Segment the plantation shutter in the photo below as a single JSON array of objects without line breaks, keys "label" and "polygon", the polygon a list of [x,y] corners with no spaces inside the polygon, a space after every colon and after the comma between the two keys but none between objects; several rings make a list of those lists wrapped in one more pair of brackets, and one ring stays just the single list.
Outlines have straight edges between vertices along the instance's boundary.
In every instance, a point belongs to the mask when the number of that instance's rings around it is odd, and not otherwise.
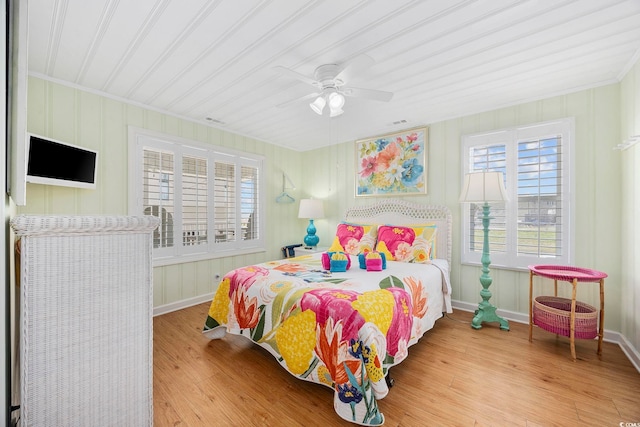
[{"label": "plantation shutter", "polygon": [[153,251],[154,265],[159,266],[253,253],[266,250],[264,235],[264,208],[263,179],[264,157],[252,154],[237,152],[156,133],[130,128],[129,141],[129,167],[131,171],[128,206],[131,215],[153,215],[160,219],[159,227],[153,232]]},{"label": "plantation shutter", "polygon": [[236,240],[236,182],[236,168],[235,164],[216,161],[214,164],[215,174],[214,195],[214,208],[215,242],[231,242]]},{"label": "plantation shutter", "polygon": [[562,199],[564,191],[562,181],[562,139],[560,135],[543,139],[520,141],[518,145],[518,166],[517,170],[518,192],[518,228],[517,251],[519,255],[529,255],[541,257],[562,257],[562,236],[563,232],[562,219]]},{"label": "plantation shutter", "polygon": [[147,149],[143,149],[143,211],[145,215],[152,215],[160,218],[160,224],[153,234],[153,249],[169,248],[174,246],[173,231],[173,218],[175,211],[174,194],[174,154],[157,150]]},{"label": "plantation shutter", "polygon": [[258,168],[247,166],[241,166],[241,208],[242,240],[253,240],[259,237],[259,219],[261,214],[258,210]]},{"label": "plantation shutter", "polygon": [[[507,160],[506,145],[502,144],[471,148],[470,155],[471,172],[486,171],[498,171],[503,173],[503,179],[506,179],[506,164]],[[506,211],[504,202],[491,202],[489,244],[491,254],[506,253]],[[483,249],[483,242],[484,234],[482,221],[483,213],[483,204],[468,204],[469,214],[469,251],[482,253]],[[506,181],[505,182],[505,188],[508,188]]]},{"label": "plantation shutter", "polygon": [[182,160],[182,237],[184,246],[196,246],[208,244],[208,184],[207,159],[200,157],[184,155]]}]

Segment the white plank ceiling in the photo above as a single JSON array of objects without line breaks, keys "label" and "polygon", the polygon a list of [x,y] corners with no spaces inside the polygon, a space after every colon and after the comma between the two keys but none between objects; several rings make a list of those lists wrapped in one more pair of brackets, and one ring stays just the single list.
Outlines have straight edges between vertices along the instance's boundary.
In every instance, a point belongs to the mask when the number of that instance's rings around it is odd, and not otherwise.
[{"label": "white plank ceiling", "polygon": [[[68,84],[173,115],[300,151],[400,130],[619,81],[640,56],[640,0],[287,0],[29,0],[29,71],[31,75]],[[312,99],[278,108],[278,104],[315,92],[315,87],[274,70],[281,65],[312,79],[318,65],[349,62],[364,53],[375,61],[373,65],[351,72],[347,84],[355,87],[387,91],[395,94],[389,103],[347,96],[343,115],[332,118],[315,114],[307,105]]]}]

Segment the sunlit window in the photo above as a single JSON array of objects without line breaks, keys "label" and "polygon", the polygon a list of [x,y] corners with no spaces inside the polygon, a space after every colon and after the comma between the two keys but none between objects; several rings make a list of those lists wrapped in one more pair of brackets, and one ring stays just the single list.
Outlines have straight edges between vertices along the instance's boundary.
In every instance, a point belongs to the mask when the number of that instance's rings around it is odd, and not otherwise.
[{"label": "sunlit window", "polygon": [[[464,136],[462,140],[464,161],[463,173],[478,171],[502,171],[509,201],[501,203],[491,203],[491,216],[489,242],[492,265],[513,268],[525,268],[531,264],[547,263],[554,264],[566,264],[571,262],[572,255],[571,240],[571,208],[570,191],[572,174],[570,156],[572,144],[573,120],[567,119],[498,131]],[[479,263],[483,245],[482,206],[478,204],[464,204],[463,209],[463,230],[462,263]]]}]

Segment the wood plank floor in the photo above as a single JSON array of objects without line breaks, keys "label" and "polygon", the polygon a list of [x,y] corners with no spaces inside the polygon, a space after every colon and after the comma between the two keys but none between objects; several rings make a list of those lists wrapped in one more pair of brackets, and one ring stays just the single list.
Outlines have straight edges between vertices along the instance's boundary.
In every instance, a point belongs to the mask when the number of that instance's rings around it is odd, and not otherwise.
[{"label": "wood plank floor", "polygon": [[[602,358],[597,357],[597,340],[576,340],[577,362],[571,359],[568,339],[535,328],[533,343],[528,343],[528,325],[511,322],[511,331],[501,331],[497,324],[486,324],[478,331],[470,327],[471,313],[456,311],[441,319],[409,352],[409,358],[390,370],[396,384],[378,404],[385,417],[385,426],[598,426],[617,426],[621,423],[640,423],[640,375],[616,344],[604,343]],[[229,335],[220,340],[209,340],[200,334],[209,304],[200,305],[156,317],[154,321],[154,426],[353,426],[338,418],[333,409],[332,389],[297,379],[284,370],[268,352],[243,338]]]}]

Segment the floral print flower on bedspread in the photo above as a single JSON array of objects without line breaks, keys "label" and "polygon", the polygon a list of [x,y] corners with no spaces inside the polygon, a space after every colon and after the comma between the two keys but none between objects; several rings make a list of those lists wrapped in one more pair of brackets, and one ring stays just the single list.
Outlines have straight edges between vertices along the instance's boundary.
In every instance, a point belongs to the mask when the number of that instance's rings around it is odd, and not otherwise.
[{"label": "floral print flower on bedspread", "polygon": [[306,310],[292,315],[285,319],[276,331],[276,342],[280,353],[289,369],[293,374],[300,375],[304,374],[307,370],[313,358],[313,352],[316,345],[316,320],[315,313],[311,310]]},{"label": "floral print flower on bedspread", "polygon": [[347,341],[353,338],[357,338],[359,329],[365,322],[361,314],[352,306],[352,302],[358,298],[359,294],[353,291],[327,288],[328,289],[314,289],[304,294],[301,300],[300,305],[302,310],[312,309],[316,314],[316,322],[323,327],[330,318],[335,322],[342,321],[343,326],[341,334],[343,339]]},{"label": "floral print flower on bedspread", "polygon": [[226,323],[229,314],[230,300],[229,294],[230,284],[229,278],[225,277],[220,283],[211,305],[209,309],[208,316],[218,322],[219,324]]},{"label": "floral print flower on bedspread", "polygon": [[410,294],[403,289],[392,287],[386,289],[392,293],[395,301],[395,307],[391,324],[387,333],[387,353],[395,358],[396,362],[404,359],[407,355],[408,343],[410,339],[413,320],[412,309],[412,303]]},{"label": "floral print flower on bedspread", "polygon": [[261,313],[258,307],[257,298],[255,297],[249,297],[246,293],[246,289],[242,287],[237,287],[233,295],[233,305],[234,313],[240,329],[252,329],[256,327],[260,318]]},{"label": "floral print flower on bedspread", "polygon": [[366,321],[374,323],[378,327],[382,334],[386,334],[390,326],[392,320],[395,302],[394,297],[387,289],[364,292],[351,304],[363,317]]},{"label": "floral print flower on bedspread", "polygon": [[316,341],[315,351],[318,357],[325,365],[334,384],[343,384],[349,381],[346,369],[352,372],[360,373],[361,367],[360,360],[353,357],[349,351],[349,341],[344,339],[343,332],[344,323],[341,321],[334,322],[334,319],[330,318],[324,325],[318,323],[316,329]]},{"label": "floral print flower on bedspread", "polygon": [[407,277],[402,280],[407,286],[410,290],[411,293],[413,310],[412,313],[414,317],[423,318],[427,311],[427,296],[424,290],[424,287],[421,281],[413,277]]},{"label": "floral print flower on bedspread", "polygon": [[302,264],[290,262],[286,262],[274,267],[274,270],[276,270],[288,273],[296,273],[306,271],[308,270],[308,268]]},{"label": "floral print flower on bedspread", "polygon": [[230,292],[229,297],[233,293],[238,286],[243,286],[246,288],[250,287],[255,281],[259,277],[263,277],[268,275],[269,269],[263,267],[257,266],[247,266],[247,267],[235,269],[224,277],[229,279],[231,284],[229,292]]}]

